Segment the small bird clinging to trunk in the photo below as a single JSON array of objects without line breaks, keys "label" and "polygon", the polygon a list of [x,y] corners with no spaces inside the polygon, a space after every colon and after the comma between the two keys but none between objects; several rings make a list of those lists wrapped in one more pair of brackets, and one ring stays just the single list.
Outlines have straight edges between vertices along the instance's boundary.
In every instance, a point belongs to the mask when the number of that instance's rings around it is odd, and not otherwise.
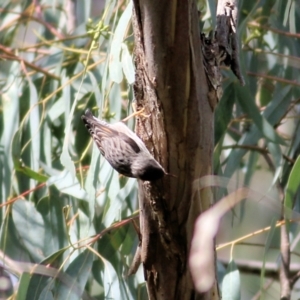
[{"label": "small bird clinging to trunk", "polygon": [[88,110],[86,110],[85,114],[81,116],[86,127],[100,151],[101,153],[114,169],[124,176],[137,178],[146,181],[153,181],[162,178],[166,173],[162,167],[154,158],[150,153],[140,138],[123,123],[121,121],[114,124],[109,124],[97,118]]}]

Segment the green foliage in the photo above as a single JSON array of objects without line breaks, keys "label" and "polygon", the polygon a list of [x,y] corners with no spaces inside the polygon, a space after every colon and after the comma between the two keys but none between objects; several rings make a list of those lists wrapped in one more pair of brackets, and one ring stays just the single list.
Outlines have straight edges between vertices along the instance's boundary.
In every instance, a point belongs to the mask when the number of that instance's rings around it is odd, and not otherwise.
[{"label": "green foliage", "polygon": [[[280,211],[280,206],[283,202],[287,208],[285,217],[287,222],[290,217],[289,208],[299,212],[300,194],[300,186],[298,164],[300,151],[299,136],[299,70],[298,66],[300,53],[299,34],[299,24],[296,20],[300,13],[300,7],[298,1],[241,1],[239,33],[241,41],[241,60],[242,70],[246,80],[246,87],[241,87],[236,79],[232,75],[230,70],[223,70],[226,80],[224,84],[224,94],[216,111],[215,120],[215,141],[214,166],[215,174],[219,174],[229,178],[235,178],[240,183],[269,195],[278,202],[278,208],[273,210]],[[250,279],[245,275],[241,274],[241,299],[248,299],[260,295],[261,299],[271,299],[278,298],[278,292],[275,285],[268,285],[269,274],[266,263],[278,263],[280,239],[278,227],[274,228],[274,216],[269,210],[247,202],[236,208],[232,216],[228,216],[228,224],[233,223],[231,228],[224,226],[220,233],[219,243],[238,238],[248,233],[270,225],[269,231],[277,233],[268,236],[264,235],[248,242],[248,238],[238,243],[233,243],[230,258],[234,257],[236,263],[239,259],[247,260],[250,274],[257,262],[261,267],[262,281],[255,276]],[[299,268],[293,264],[300,248],[295,241],[291,258],[291,275]],[[299,231],[295,224],[287,226],[292,244]],[[223,283],[224,291],[228,298],[228,287]],[[291,298],[300,297],[295,291]],[[220,257],[225,256],[224,252],[218,251]],[[234,291],[229,296],[233,300]],[[255,205],[255,212],[250,213]],[[243,246],[243,242],[247,243],[248,247]],[[298,214],[296,220],[300,219]]]},{"label": "green foliage", "polygon": [[227,300],[231,299],[232,300],[237,300],[241,299],[240,296],[240,276],[239,271],[234,261],[230,261],[227,268],[222,284],[222,299]]},{"label": "green foliage", "polygon": [[[116,1],[110,1],[92,17],[91,2],[87,1],[74,11],[63,8],[64,2],[33,4],[24,2],[20,4],[7,2],[1,9],[1,66],[0,70],[1,82],[1,147],[0,151],[2,184],[0,191],[2,201],[1,220],[1,251],[14,261],[4,262],[23,261],[17,270],[12,265],[13,273],[18,276],[19,285],[14,294],[17,299],[90,299],[90,294],[98,298],[137,299],[138,292],[144,284],[143,276],[138,275],[127,280],[123,279],[137,243],[137,235],[131,223],[137,208],[136,181],[120,177],[89,143],[90,139],[80,117],[86,108],[91,108],[103,118],[118,120],[130,113],[129,99],[130,87],[126,82],[132,83],[134,76],[133,62],[127,47],[132,47],[129,29],[132,5],[116,6]],[[116,72],[121,78],[124,72],[127,81],[121,79],[122,85],[116,85],[111,79]],[[68,23],[73,17],[75,24]],[[34,264],[40,264],[37,269]]]},{"label": "green foliage", "polygon": [[[98,150],[93,146],[80,118],[84,110],[89,107],[107,121],[118,121],[129,114],[134,70],[132,57],[133,39],[130,27],[132,3],[106,1],[104,9],[97,9],[92,1],[77,3],[76,11],[66,7],[64,1],[19,2],[5,0],[0,9],[0,85],[1,89],[0,124],[0,166],[1,232],[0,237],[1,259],[8,268],[15,287],[13,296],[17,299],[85,299],[146,299],[144,277],[140,270],[136,276],[124,279],[138,241],[132,222],[136,219],[137,201],[136,180],[121,178],[99,154]],[[229,69],[224,70],[224,95],[216,110],[214,172],[229,178],[234,176],[248,186],[263,170],[273,178],[265,186],[266,192],[279,179],[286,196],[285,203],[290,208],[299,208],[299,158],[300,149],[299,120],[299,67],[300,47],[298,39],[300,6],[296,1],[241,1],[239,33],[241,40],[241,63],[247,86],[242,88]],[[203,30],[212,30],[214,22],[215,1],[207,1],[210,11],[206,6],[206,1],[200,1]],[[234,270],[234,280],[244,282],[232,260],[226,276],[231,276]],[[241,216],[248,214],[242,206]],[[291,237],[298,233],[291,228]],[[260,289],[259,275],[258,282],[255,292]],[[232,291],[227,289],[228,298]]]}]

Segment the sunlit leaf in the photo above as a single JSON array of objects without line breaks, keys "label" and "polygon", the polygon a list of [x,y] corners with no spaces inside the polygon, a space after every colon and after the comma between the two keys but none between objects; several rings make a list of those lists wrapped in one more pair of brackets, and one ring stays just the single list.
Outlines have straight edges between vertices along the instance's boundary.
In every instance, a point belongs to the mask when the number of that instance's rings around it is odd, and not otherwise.
[{"label": "sunlit leaf", "polygon": [[222,299],[227,300],[239,300],[241,296],[240,293],[241,293],[240,288],[241,290],[241,282],[240,273],[234,261],[232,260],[231,260],[228,265],[225,276],[224,276],[222,284]]},{"label": "sunlit leaf", "polygon": [[299,182],[300,166],[300,157],[299,155],[290,173],[285,193],[285,196],[284,205],[289,208],[292,209],[294,204],[294,200],[297,193],[299,193],[300,181]]},{"label": "sunlit leaf", "polygon": [[245,113],[247,113],[251,118],[260,131],[262,135],[270,141],[273,142],[277,143],[284,144],[284,140],[276,133],[271,125],[260,113],[256,105],[255,104],[254,99],[250,97],[250,91],[245,88],[238,86],[240,85],[235,85],[236,94],[236,98],[243,109]]},{"label": "sunlit leaf", "polygon": [[[176,114],[172,109],[176,104],[172,95],[177,92],[192,98],[185,84],[173,86],[168,77],[160,76],[152,86],[152,65],[160,75],[160,65],[154,61],[146,61],[151,55],[147,52],[147,58],[137,56],[132,24],[151,29],[152,12],[148,9],[146,16],[133,8],[139,2],[110,0],[102,3],[92,0],[61,2],[45,0],[41,5],[35,1],[16,1],[2,0],[0,14],[0,196],[1,202],[0,267],[4,274],[15,274],[12,281],[15,299],[41,300],[64,299],[148,299],[143,263],[134,276],[124,279],[133,258],[137,244],[141,242],[137,220],[139,196],[136,179],[121,177],[100,154],[96,146],[89,147],[89,135],[80,117],[87,107],[111,124],[120,120],[132,111],[130,104],[137,97],[144,101],[142,93],[138,95],[135,84],[135,62],[142,58],[144,69],[137,78],[143,82],[143,72],[148,86],[144,93],[152,90],[158,101],[158,106],[150,107],[150,117],[141,119],[150,139],[157,135],[163,139],[155,147],[168,146],[164,152],[156,153],[168,171],[172,172],[183,165],[180,174],[170,174],[164,178],[162,185],[178,188],[171,192],[177,204],[187,189],[179,186],[186,171],[192,169],[198,172],[201,168],[201,158],[192,166],[186,165],[182,154],[182,164],[174,161],[174,151],[183,151],[187,145],[179,138],[173,146],[167,143],[176,132],[168,132],[170,115],[175,125],[180,114],[190,107],[183,106]],[[264,235],[255,235],[259,240],[259,244],[250,239],[243,244],[235,244],[231,257],[240,270],[240,281],[235,288],[229,284],[223,287],[225,296],[229,299],[238,294],[238,284],[241,289],[241,297],[256,297],[266,281],[269,263],[277,264],[279,259],[280,231],[274,220],[284,216],[291,241],[291,268],[295,265],[293,254],[299,252],[296,238],[299,229],[293,221],[299,221],[299,149],[300,145],[299,120],[300,75],[299,42],[294,34],[298,32],[299,6],[298,1],[240,1],[237,26],[240,63],[246,86],[240,87],[231,69],[222,65],[224,96],[216,107],[214,124],[205,124],[201,130],[204,135],[194,137],[195,151],[202,151],[204,144],[198,143],[214,125],[215,134],[214,164],[208,172],[227,176],[217,183],[216,199],[220,202],[236,192],[241,187],[254,192],[259,186],[263,193],[251,194],[258,202],[259,209],[251,210],[252,198],[237,205],[227,205],[225,210],[209,215],[213,208],[202,214],[208,224],[196,240],[203,246],[195,260],[207,270],[200,269],[198,279],[214,285],[215,256],[220,258],[218,284],[222,282],[222,265],[228,265],[229,250],[212,252],[219,242],[229,243],[246,232],[252,234],[254,230],[271,226]],[[182,43],[179,37],[194,34],[186,29],[191,22],[207,36],[214,29],[216,21],[216,1],[207,0],[188,7],[189,17],[184,15],[186,7],[163,5],[152,13],[165,12],[163,21],[157,19],[153,28],[161,27],[167,38],[163,39],[151,32],[139,37],[146,48],[153,37],[153,57],[164,55],[167,68],[187,78],[187,82],[197,87],[202,100],[206,101],[208,89],[204,71],[199,38],[197,44]],[[250,264],[255,260],[261,263],[260,274],[252,274],[256,286],[245,280],[244,268],[239,268],[240,258]],[[175,228],[177,217],[175,208],[163,217],[174,222],[174,233],[190,239],[193,224],[180,224],[180,229]],[[183,66],[179,55],[175,65],[172,61],[178,50],[187,52],[190,57],[189,69]],[[203,78],[192,78],[193,62],[198,62]],[[271,298],[278,299],[277,282],[265,291]],[[165,133],[152,132],[155,119],[164,126]],[[193,269],[184,265],[173,272],[177,277]],[[228,272],[224,282],[238,277],[235,272]],[[200,193],[195,205],[202,205],[206,194]],[[168,109],[160,103],[169,96],[171,103]],[[166,46],[165,52],[157,52],[159,42]],[[182,17],[187,27],[178,27],[177,21]],[[204,108],[191,103],[192,108],[202,113]],[[299,298],[299,293],[295,287],[291,297]],[[133,130],[135,121],[133,117],[128,123]],[[186,128],[184,121],[179,127],[185,132]],[[218,61],[212,60],[213,66],[218,66]],[[290,269],[290,275],[298,270]],[[134,14],[137,20],[131,23]]]},{"label": "sunlit leaf", "polygon": [[232,117],[232,111],[234,103],[235,98],[234,97],[234,90],[233,92],[234,87],[231,83],[226,89],[219,104],[216,109],[215,116],[215,144],[217,144],[221,138],[225,133],[227,131],[227,127]]},{"label": "sunlit leaf", "polygon": [[122,65],[120,61],[121,59],[120,57],[122,44],[124,36],[128,26],[131,17],[132,11],[132,1],[130,1],[119,20],[118,24],[115,30],[114,35],[111,46],[110,63],[109,68],[110,76],[111,80],[117,83],[121,82],[123,77],[122,70]]},{"label": "sunlit leaf", "polygon": [[55,296],[56,299],[81,299],[81,295],[83,291],[89,276],[92,266],[93,258],[93,254],[90,250],[86,250],[80,254],[70,265],[65,272],[72,277],[77,286],[77,290],[75,291],[72,290],[72,287],[60,284],[56,287]]},{"label": "sunlit leaf", "polygon": [[127,80],[129,84],[133,84],[135,79],[135,71],[132,59],[132,56],[131,56],[125,43],[122,43],[122,51],[121,60],[123,71]]},{"label": "sunlit leaf", "polygon": [[[69,151],[69,141],[71,137],[72,133],[71,132],[71,127],[72,119],[76,102],[76,98],[73,104],[72,108],[70,108],[71,104],[70,86],[66,86],[66,87],[63,91],[63,95],[65,103],[65,121],[66,125],[64,133],[65,133],[65,137],[63,143],[63,148],[60,160],[63,166],[65,166],[68,171],[69,171],[73,178],[74,180],[75,176],[75,168],[74,163],[71,158]],[[63,76],[63,83],[67,82],[68,77]]]},{"label": "sunlit leaf", "polygon": [[85,190],[81,188],[80,184],[77,179],[78,178],[73,178],[71,173],[66,170],[57,175],[52,176],[48,179],[47,183],[49,186],[53,184],[55,185],[57,189],[61,192],[75,197],[79,199],[86,200],[88,199],[88,195]]},{"label": "sunlit leaf", "polygon": [[27,299],[28,286],[29,286],[30,279],[32,275],[28,273],[24,272],[26,273],[23,273],[20,279],[19,285],[19,289],[18,290],[16,299],[19,300],[23,300]]},{"label": "sunlit leaf", "polygon": [[46,251],[48,250],[44,243],[45,236],[45,232],[44,221],[41,216],[32,203],[24,200],[19,200],[14,203],[13,208],[12,214],[16,229],[19,235],[22,242],[28,250],[29,253],[37,262],[41,260],[47,255]]}]

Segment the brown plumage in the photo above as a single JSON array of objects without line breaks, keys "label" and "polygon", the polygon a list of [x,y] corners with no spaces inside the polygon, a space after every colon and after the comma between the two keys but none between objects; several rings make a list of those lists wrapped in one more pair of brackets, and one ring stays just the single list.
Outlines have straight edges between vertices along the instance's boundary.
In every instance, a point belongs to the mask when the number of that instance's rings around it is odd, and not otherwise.
[{"label": "brown plumage", "polygon": [[86,110],[85,114],[81,116],[86,127],[100,151],[101,153],[114,169],[124,176],[138,178],[142,180],[146,180],[151,181],[159,179],[164,176],[165,172],[161,165],[154,159],[140,138],[123,123],[121,121],[114,124],[109,124],[93,116],[90,110]]}]

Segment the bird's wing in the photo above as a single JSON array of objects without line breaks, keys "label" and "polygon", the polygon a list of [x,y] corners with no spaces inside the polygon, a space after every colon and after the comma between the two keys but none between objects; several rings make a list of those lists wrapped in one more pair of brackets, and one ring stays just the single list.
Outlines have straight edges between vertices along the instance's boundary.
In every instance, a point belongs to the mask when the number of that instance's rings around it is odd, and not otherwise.
[{"label": "bird's wing", "polygon": [[134,152],[139,153],[141,150],[137,143],[131,138],[126,135],[122,133],[118,132],[119,137],[132,148]]},{"label": "bird's wing", "polygon": [[105,152],[101,144],[104,140],[110,140],[112,145],[120,143],[114,143],[114,140],[118,139],[124,142],[131,147],[133,151],[137,153],[141,151],[140,147],[138,145],[134,140],[124,133],[117,130],[113,129],[113,125],[108,124],[105,122],[94,117],[90,111],[87,111],[82,117],[86,127],[103,155],[105,155]]}]

